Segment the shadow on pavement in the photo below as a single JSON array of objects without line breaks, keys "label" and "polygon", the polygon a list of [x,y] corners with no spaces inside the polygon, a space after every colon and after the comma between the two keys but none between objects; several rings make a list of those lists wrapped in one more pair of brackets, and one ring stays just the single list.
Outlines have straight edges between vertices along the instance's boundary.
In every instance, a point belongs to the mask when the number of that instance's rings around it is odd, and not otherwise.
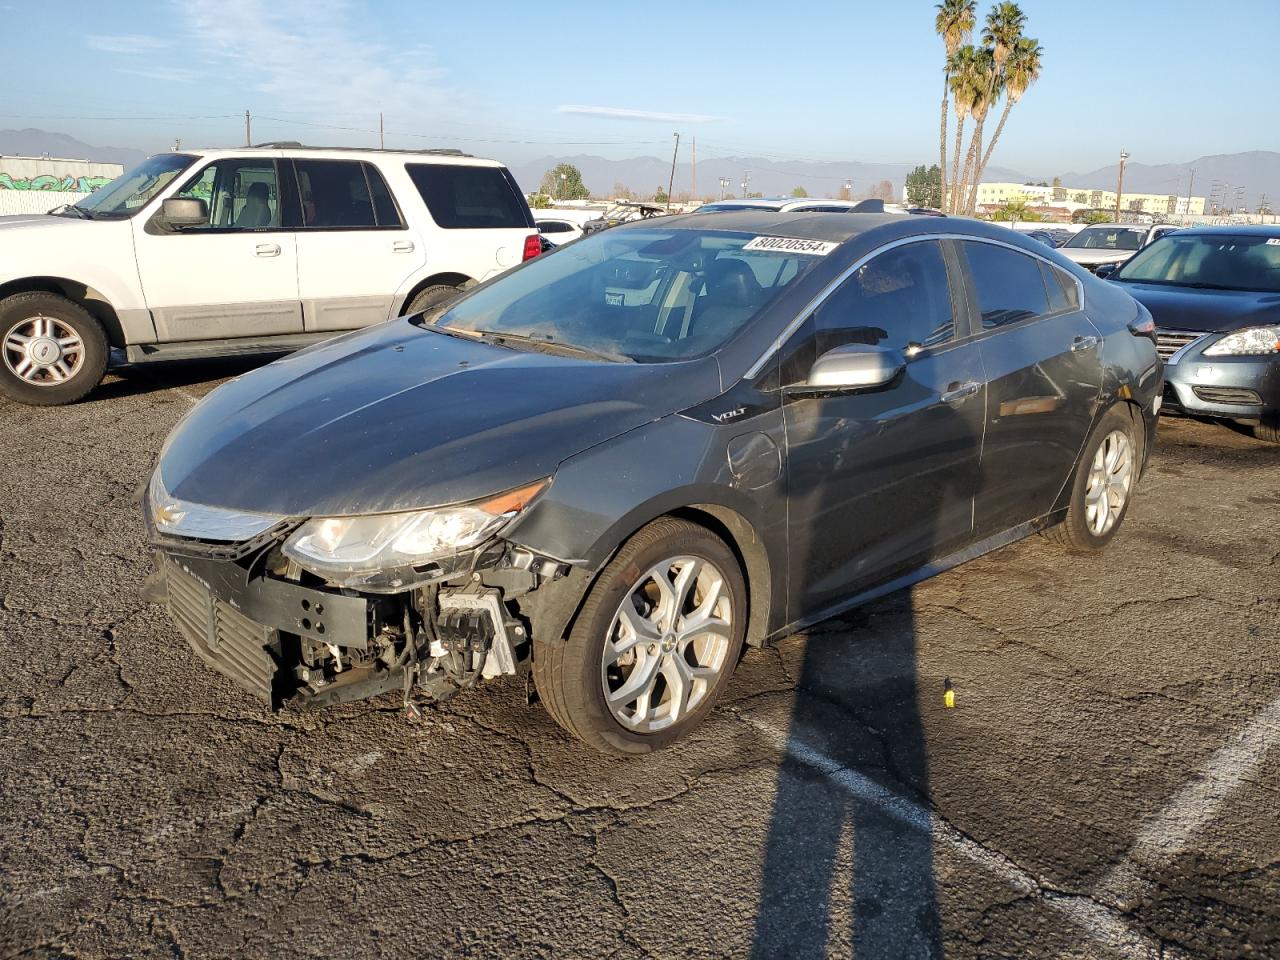
[{"label": "shadow on pavement", "polygon": [[116,367],[109,370],[107,379],[80,402],[87,403],[140,395],[162,390],[192,386],[238,376],[277,359],[285,354],[198,360],[178,360]]}]

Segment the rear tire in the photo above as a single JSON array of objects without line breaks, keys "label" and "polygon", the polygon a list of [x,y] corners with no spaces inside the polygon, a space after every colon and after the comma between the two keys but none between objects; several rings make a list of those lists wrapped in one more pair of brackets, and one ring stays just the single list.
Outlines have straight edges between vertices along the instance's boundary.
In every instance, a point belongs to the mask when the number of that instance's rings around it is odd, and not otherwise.
[{"label": "rear tire", "polygon": [[1075,471],[1067,514],[1062,523],[1042,532],[1046,538],[1070,550],[1084,552],[1100,550],[1107,545],[1119,529],[1126,515],[1139,474],[1140,454],[1135,436],[1133,419],[1124,405],[1117,405],[1105,413],[1088,439]]},{"label": "rear tire", "polygon": [[538,692],[549,713],[565,730],[600,752],[621,756],[645,754],[669,744],[700,724],[726,686],[742,651],[747,614],[745,585],[736,557],[723,541],[701,526],[675,518],[661,518],[643,528],[627,541],[593,584],[567,638],[534,639],[533,673]]},{"label": "rear tire", "polygon": [[109,354],[108,340],[100,324],[80,305],[60,295],[38,291],[11,295],[0,302],[0,392],[21,403],[32,405],[63,405],[79,401],[100,382],[106,370]]},{"label": "rear tire", "polygon": [[445,284],[435,284],[422,289],[414,296],[403,311],[402,316],[411,316],[422,312],[431,307],[448,302],[461,293],[461,288]]}]

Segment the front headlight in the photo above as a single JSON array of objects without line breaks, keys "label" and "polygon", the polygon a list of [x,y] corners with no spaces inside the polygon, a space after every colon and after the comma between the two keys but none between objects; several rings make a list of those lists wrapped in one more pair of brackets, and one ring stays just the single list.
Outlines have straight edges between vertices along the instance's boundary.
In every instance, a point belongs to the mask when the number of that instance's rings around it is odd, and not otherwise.
[{"label": "front headlight", "polygon": [[1280,326],[1262,326],[1236,331],[1226,336],[1203,351],[1204,356],[1237,356],[1274,355],[1280,352]]},{"label": "front headlight", "polygon": [[375,591],[399,591],[438,574],[437,561],[482,544],[525,508],[548,485],[546,479],[477,503],[392,514],[309,519],[282,546],[283,553],[307,570],[333,583]]}]

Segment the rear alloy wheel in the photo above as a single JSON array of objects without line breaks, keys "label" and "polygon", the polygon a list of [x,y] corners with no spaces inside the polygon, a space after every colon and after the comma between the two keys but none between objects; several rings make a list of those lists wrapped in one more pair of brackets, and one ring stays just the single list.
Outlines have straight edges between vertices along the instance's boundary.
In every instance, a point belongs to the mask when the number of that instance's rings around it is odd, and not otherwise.
[{"label": "rear alloy wheel", "polygon": [[1047,537],[1075,550],[1096,550],[1106,545],[1117,531],[1127,511],[1138,476],[1139,460],[1133,429],[1133,421],[1125,409],[1117,407],[1108,411],[1092,434],[1084,455],[1078,464],[1067,514],[1062,524],[1045,531]]},{"label": "rear alloy wheel", "polygon": [[746,610],[745,588],[737,559],[724,543],[706,529],[684,520],[665,518],[648,525],[629,540],[596,579],[567,639],[536,644],[534,659],[535,682],[550,713],[566,729],[596,749],[619,755],[646,753],[670,743],[699,724],[731,677],[742,647]]},{"label": "rear alloy wheel", "polygon": [[98,323],[79,305],[56,294],[33,292],[14,295],[0,302],[0,390],[19,402],[37,405],[55,405],[71,403],[82,398],[101,380],[106,368],[108,349],[105,335]]}]

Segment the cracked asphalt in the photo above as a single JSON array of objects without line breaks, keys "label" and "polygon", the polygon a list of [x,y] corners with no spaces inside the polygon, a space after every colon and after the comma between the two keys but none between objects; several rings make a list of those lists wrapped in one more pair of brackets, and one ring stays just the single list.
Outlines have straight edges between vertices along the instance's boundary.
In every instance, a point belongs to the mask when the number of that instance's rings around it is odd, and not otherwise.
[{"label": "cracked asphalt", "polygon": [[[148,565],[134,495],[166,433],[200,396],[244,367],[197,364],[113,378],[84,404],[53,410],[0,404],[0,766],[0,957],[918,957],[1278,957],[1280,946],[1280,451],[1220,426],[1168,419],[1123,531],[1102,556],[1072,556],[1035,537],[745,657],[728,694],[702,729],[664,753],[623,762],[586,753],[510,682],[493,684],[405,723],[394,697],[312,713],[267,714],[188,651],[164,613],[136,595]],[[943,708],[943,678],[955,683],[956,709]]]}]

